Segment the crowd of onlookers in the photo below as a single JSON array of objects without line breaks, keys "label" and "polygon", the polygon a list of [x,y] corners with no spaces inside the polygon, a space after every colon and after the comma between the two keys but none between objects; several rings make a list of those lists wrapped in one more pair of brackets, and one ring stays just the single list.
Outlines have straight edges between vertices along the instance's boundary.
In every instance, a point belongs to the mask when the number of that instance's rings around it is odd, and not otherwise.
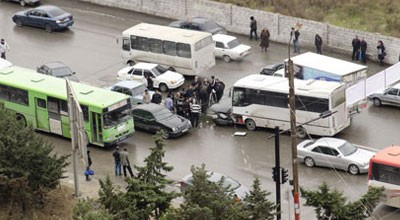
[{"label": "crowd of onlookers", "polygon": [[[220,101],[224,93],[225,85],[223,82],[213,76],[209,79],[200,80],[198,76],[195,76],[193,80],[186,88],[183,88],[179,91],[175,92],[169,91],[164,101],[160,92],[156,88],[154,93],[151,98],[147,89],[143,95],[143,99],[144,103],[152,103],[161,104],[163,103],[166,108],[175,113],[190,120],[193,126],[194,127],[198,127],[198,123],[201,113],[206,113],[209,106]],[[153,88],[147,88],[151,90]]]}]

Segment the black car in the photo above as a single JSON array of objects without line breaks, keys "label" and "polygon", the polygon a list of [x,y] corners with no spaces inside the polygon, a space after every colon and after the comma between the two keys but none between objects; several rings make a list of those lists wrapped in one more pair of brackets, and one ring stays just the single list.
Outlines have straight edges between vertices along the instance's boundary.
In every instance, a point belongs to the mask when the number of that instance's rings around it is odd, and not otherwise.
[{"label": "black car", "polygon": [[56,77],[63,78],[67,78],[70,80],[74,81],[79,82],[78,78],[76,77],[75,72],[71,72],[73,71],[67,66],[61,62],[52,62],[39,66],[41,67],[37,67],[37,72],[42,74],[49,75]]},{"label": "black car", "polygon": [[214,21],[208,18],[202,17],[194,17],[189,20],[183,20],[175,21],[169,24],[168,26],[173,27],[194,30],[207,32],[213,34],[226,34],[226,29],[219,25]]},{"label": "black car", "polygon": [[23,25],[29,26],[43,28],[48,32],[51,32],[55,30],[59,30],[66,29],[74,24],[73,16],[69,13],[55,6],[49,5],[43,5],[45,6],[40,6],[33,9],[26,10],[18,12],[13,15],[12,20],[15,22],[17,26],[25,26]]},{"label": "black car", "polygon": [[285,67],[284,63],[277,63],[279,64],[274,64],[268,65],[262,68],[261,69],[260,74],[265,75],[272,75],[277,71],[284,68]]},{"label": "black car", "polygon": [[[28,4],[28,5],[32,5],[39,4],[40,2],[40,0],[6,0],[7,1],[17,2],[22,6],[24,6]],[[3,1],[4,1],[4,0],[0,0],[0,2]]]},{"label": "black car", "polygon": [[167,139],[171,137],[177,137],[187,133],[192,126],[189,120],[185,118],[178,115],[174,114],[162,105],[151,103],[149,104],[144,104],[136,106],[132,110],[132,114],[134,121],[135,129],[139,129],[151,132],[163,131],[163,138]]}]

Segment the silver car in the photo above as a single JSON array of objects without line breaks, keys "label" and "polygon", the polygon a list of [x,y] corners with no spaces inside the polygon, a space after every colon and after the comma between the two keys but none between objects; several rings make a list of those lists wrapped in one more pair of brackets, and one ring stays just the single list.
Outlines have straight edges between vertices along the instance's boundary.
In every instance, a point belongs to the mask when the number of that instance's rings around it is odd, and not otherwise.
[{"label": "silver car", "polygon": [[[208,180],[211,182],[218,183],[223,177],[223,187],[228,187],[232,193],[236,194],[239,198],[239,199],[243,200],[249,192],[249,189],[245,186],[241,184],[237,181],[230,177],[216,172],[208,171],[207,173],[209,176]],[[180,188],[181,192],[183,192],[188,188],[192,186],[193,177],[192,174],[190,174],[186,176],[179,182],[180,184]]]},{"label": "silver car", "polygon": [[[126,81],[120,81],[116,83],[110,88],[109,89],[113,91],[125,94],[129,96],[131,100],[131,104],[134,105],[142,104],[144,103],[143,96],[144,93],[147,88],[143,83],[136,81],[124,80]],[[152,91],[149,91],[150,101],[154,92]]]},{"label": "silver car", "polygon": [[398,83],[386,89],[376,91],[376,92],[368,96],[368,100],[373,102],[374,106],[391,105],[396,106],[400,106],[400,83]]},{"label": "silver car", "polygon": [[370,158],[376,153],[365,149],[362,149],[358,146],[356,146],[344,140],[335,138],[321,138],[315,141],[313,140],[306,140],[297,145],[297,157],[300,161],[304,162],[306,166],[310,167],[317,166],[327,167],[344,170],[354,175],[368,172]]}]

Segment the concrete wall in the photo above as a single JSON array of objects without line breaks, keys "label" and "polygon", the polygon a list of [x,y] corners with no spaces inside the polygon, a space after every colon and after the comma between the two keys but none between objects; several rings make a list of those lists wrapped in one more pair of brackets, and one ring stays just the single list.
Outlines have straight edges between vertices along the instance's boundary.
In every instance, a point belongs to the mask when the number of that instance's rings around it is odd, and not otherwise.
[{"label": "concrete wall", "polygon": [[262,28],[267,27],[271,34],[271,40],[282,43],[287,43],[289,39],[290,28],[298,22],[302,24],[300,39],[300,45],[313,46],[315,33],[319,33],[322,37],[324,42],[322,47],[331,49],[339,52],[351,54],[352,51],[351,42],[355,36],[364,37],[368,44],[367,56],[371,59],[377,60],[377,41],[382,40],[385,44],[387,55],[384,62],[393,64],[398,62],[400,49],[400,39],[379,34],[343,28],[325,23],[285,16],[280,14],[273,13],[236,6],[236,5],[220,3],[207,0],[80,0],[108,6],[122,8],[144,13],[175,19],[187,19],[194,16],[205,16],[214,20],[231,32],[248,35],[249,31],[249,17],[254,16],[258,23],[258,33]]}]

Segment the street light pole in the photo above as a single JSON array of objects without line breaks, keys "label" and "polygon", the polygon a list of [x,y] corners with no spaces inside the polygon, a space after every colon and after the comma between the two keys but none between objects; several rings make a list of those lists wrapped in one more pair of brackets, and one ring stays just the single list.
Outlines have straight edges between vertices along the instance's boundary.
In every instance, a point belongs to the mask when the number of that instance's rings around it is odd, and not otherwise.
[{"label": "street light pole", "polygon": [[291,132],[291,136],[292,158],[292,162],[293,182],[293,186],[294,208],[295,220],[300,220],[300,214],[299,191],[298,169],[297,156],[297,149],[296,118],[295,110],[296,108],[295,103],[294,80],[294,73],[293,62],[290,57],[290,43],[294,34],[293,30],[292,30],[289,41],[288,46],[288,56],[289,54],[287,69],[288,73],[289,89],[289,106],[290,112]]}]

